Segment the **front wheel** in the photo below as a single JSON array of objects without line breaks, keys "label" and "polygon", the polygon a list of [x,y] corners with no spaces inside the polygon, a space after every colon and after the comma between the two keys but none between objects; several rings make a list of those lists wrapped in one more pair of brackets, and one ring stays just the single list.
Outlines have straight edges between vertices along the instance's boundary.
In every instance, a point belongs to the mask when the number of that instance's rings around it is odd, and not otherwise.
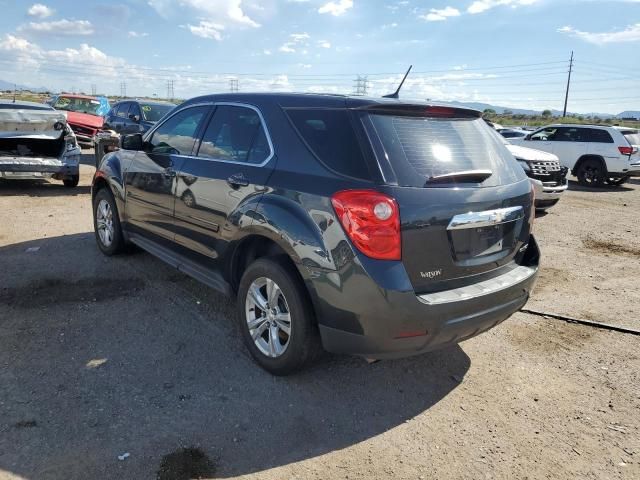
[{"label": "front wheel", "polygon": [[314,313],[301,283],[292,267],[274,258],[261,258],[252,263],[245,272],[240,282],[238,294],[239,326],[245,344],[255,361],[264,369],[275,375],[287,375],[303,368],[321,350]]},{"label": "front wheel", "polygon": [[590,187],[601,187],[605,180],[605,170],[601,161],[594,159],[589,159],[582,162],[578,168],[576,174],[580,185]]},{"label": "front wheel", "polygon": [[102,188],[96,195],[93,202],[94,224],[94,229],[97,243],[100,250],[106,255],[110,256],[122,252],[125,245],[115,200],[111,192],[106,188]]},{"label": "front wheel", "polygon": [[606,179],[606,183],[611,186],[618,186],[622,185],[628,181],[629,177],[620,177],[614,178],[610,177]]},{"label": "front wheel", "polygon": [[63,179],[63,185],[68,188],[72,188],[76,187],[79,183],[79,175],[76,175]]}]

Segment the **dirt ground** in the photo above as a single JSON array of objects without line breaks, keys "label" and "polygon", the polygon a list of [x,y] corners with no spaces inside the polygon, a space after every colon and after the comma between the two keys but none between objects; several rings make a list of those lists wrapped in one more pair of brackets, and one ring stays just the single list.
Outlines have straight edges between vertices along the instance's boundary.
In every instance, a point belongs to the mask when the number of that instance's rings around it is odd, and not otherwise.
[{"label": "dirt ground", "polygon": [[[494,330],[449,349],[412,358],[369,365],[359,358],[326,355],[316,366],[294,377],[274,378],[255,366],[244,349],[234,327],[234,303],[142,252],[107,259],[98,252],[93,239],[89,187],[93,168],[84,164],[80,187],[70,192],[58,183],[0,183],[0,479],[186,479],[190,478],[331,479],[529,478],[640,479],[640,337],[519,313]],[[544,256],[542,273],[529,308],[640,328],[640,212],[640,182],[636,181],[619,190],[582,191],[574,183],[556,208],[536,220],[535,231]]]}]

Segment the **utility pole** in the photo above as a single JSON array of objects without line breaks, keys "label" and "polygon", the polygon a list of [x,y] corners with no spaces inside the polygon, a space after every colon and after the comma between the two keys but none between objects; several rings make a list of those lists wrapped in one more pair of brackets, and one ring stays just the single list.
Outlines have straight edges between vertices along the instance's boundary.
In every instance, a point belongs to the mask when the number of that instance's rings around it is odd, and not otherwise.
[{"label": "utility pole", "polygon": [[239,91],[239,80],[237,79],[231,79],[229,80],[230,92],[234,93]]},{"label": "utility pole", "polygon": [[92,96],[96,96],[97,90],[97,85],[95,84],[91,84],[91,86]]},{"label": "utility pole", "polygon": [[167,99],[169,100],[173,100],[175,94],[174,93],[174,80],[168,80],[167,83]]},{"label": "utility pole", "polygon": [[571,51],[571,54],[569,67],[567,84],[565,97],[563,113],[563,118],[566,117],[567,109],[568,98],[570,85],[571,76],[573,63],[573,51]]},{"label": "utility pole", "polygon": [[127,95],[126,90],[127,87],[126,82],[121,82],[120,87],[121,98],[126,98]]},{"label": "utility pole", "polygon": [[358,75],[355,81],[356,82],[354,94],[357,95],[366,95],[367,93],[367,89],[368,77],[366,76],[362,76]]}]

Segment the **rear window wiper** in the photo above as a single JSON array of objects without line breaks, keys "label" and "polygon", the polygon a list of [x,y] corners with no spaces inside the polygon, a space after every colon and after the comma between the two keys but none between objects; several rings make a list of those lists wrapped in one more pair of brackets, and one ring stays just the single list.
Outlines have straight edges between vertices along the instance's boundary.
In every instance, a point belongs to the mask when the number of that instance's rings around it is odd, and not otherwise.
[{"label": "rear window wiper", "polygon": [[481,183],[492,175],[491,170],[467,170],[465,171],[461,171],[432,176],[426,180],[425,185],[443,183]]}]

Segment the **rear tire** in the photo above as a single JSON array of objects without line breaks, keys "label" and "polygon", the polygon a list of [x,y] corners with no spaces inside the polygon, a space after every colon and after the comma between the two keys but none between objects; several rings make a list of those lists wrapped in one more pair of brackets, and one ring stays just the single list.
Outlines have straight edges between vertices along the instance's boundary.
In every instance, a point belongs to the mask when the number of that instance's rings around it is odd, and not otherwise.
[{"label": "rear tire", "polygon": [[117,208],[114,197],[108,188],[101,188],[95,196],[93,203],[94,231],[98,248],[107,256],[115,255],[124,251],[125,245]]},{"label": "rear tire", "polygon": [[63,179],[63,183],[65,187],[70,188],[74,188],[75,186],[76,188],[79,183],[79,175],[76,175]]},{"label": "rear tire", "polygon": [[606,171],[601,161],[594,159],[587,159],[581,163],[576,172],[576,176],[580,185],[587,187],[599,187],[603,185],[606,177]]},{"label": "rear tire", "polygon": [[239,285],[238,294],[239,327],[244,343],[254,359],[261,367],[274,375],[288,375],[305,367],[320,352],[320,343],[314,313],[303,286],[292,267],[274,257],[258,259],[250,265],[244,273]]}]

